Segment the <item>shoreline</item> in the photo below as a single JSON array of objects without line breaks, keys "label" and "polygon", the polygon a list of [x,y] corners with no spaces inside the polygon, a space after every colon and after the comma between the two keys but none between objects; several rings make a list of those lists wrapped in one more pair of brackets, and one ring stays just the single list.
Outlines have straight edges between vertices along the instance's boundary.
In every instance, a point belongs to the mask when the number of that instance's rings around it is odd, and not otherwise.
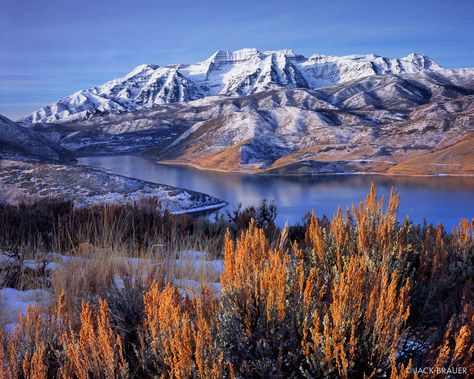
[{"label": "shoreline", "polygon": [[[146,198],[156,198],[170,214],[197,214],[213,212],[228,205],[226,200],[215,197],[203,192],[177,186],[145,180],[112,172],[100,168],[79,163],[72,164],[68,163],[6,160],[0,158],[0,173],[5,174],[5,178],[0,174],[0,189],[4,192],[13,191],[18,193],[19,201],[31,201],[49,198],[59,199],[72,202],[77,209],[97,205],[124,204],[135,204]],[[32,180],[23,178],[26,173],[34,179],[34,184],[29,187],[25,186],[21,180],[27,180],[29,184]],[[74,180],[66,176],[66,181],[57,181],[65,179],[59,174],[63,173],[74,174]],[[0,201],[11,204],[15,202],[0,196]],[[101,190],[104,182],[97,182],[98,180],[105,181],[109,192]],[[188,197],[184,201],[178,201],[184,194]],[[20,172],[22,176],[15,176]],[[44,195],[45,190],[49,195]]]},{"label": "shoreline", "polygon": [[447,173],[431,174],[411,174],[399,173],[373,172],[357,172],[359,171],[351,172],[344,172],[322,173],[293,174],[289,173],[285,174],[279,174],[263,172],[253,172],[234,170],[227,170],[215,168],[209,168],[186,162],[177,162],[165,160],[163,161],[158,161],[152,157],[142,156],[143,157],[150,160],[156,164],[159,164],[171,166],[177,166],[190,167],[200,171],[221,172],[219,173],[259,176],[286,177],[306,177],[329,176],[360,175],[373,175],[407,177],[474,177],[474,174],[451,174]]}]

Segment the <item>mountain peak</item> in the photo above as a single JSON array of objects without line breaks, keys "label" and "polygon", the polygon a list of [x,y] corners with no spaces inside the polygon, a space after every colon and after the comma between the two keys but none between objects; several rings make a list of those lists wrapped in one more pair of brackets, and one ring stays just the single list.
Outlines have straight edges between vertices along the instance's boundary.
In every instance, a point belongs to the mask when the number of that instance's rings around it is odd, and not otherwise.
[{"label": "mountain peak", "polygon": [[193,64],[178,64],[163,66],[148,64],[137,66],[127,76],[109,81],[103,85],[80,91],[41,109],[22,119],[24,123],[40,123],[63,122],[86,119],[98,114],[130,111],[151,108],[164,103],[194,100],[210,96],[222,95],[229,96],[244,96],[277,88],[300,88],[313,89],[374,75],[413,73],[425,70],[438,70],[442,68],[426,56],[414,53],[399,59],[391,59],[372,54],[337,56],[314,55],[309,58],[296,54],[291,50],[267,50],[261,51],[254,48],[246,48],[235,51],[218,50],[206,60]]},{"label": "mountain peak", "polygon": [[400,59],[402,61],[408,62],[417,70],[427,69],[430,70],[443,70],[443,67],[437,63],[428,56],[420,53],[412,53]]},{"label": "mountain peak", "polygon": [[255,48],[244,48],[235,51],[223,50],[218,50],[206,60],[214,63],[221,62],[235,62],[249,60],[255,58],[259,58],[263,56],[275,55],[279,55],[284,56],[288,58],[293,58],[297,56],[292,49],[274,50],[270,50],[260,51]]},{"label": "mountain peak", "polygon": [[427,68],[425,69],[430,69],[434,68],[438,69],[441,67],[429,57],[423,54],[417,53],[411,53],[406,56],[400,59],[403,61],[407,61],[420,67]]},{"label": "mountain peak", "polygon": [[253,48],[246,48],[235,51],[223,50],[219,50],[214,53],[207,61],[214,63],[225,62],[231,62],[244,61],[250,59],[259,55],[261,53],[257,49]]},{"label": "mountain peak", "polygon": [[403,59],[409,60],[424,59],[428,59],[432,60],[429,57],[422,53],[413,52],[402,58]]}]

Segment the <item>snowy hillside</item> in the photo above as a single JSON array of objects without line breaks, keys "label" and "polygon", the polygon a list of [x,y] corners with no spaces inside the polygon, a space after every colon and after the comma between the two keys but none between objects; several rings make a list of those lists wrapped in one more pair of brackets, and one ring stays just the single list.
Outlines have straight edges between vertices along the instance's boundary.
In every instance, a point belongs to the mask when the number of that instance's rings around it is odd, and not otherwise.
[{"label": "snowy hillside", "polygon": [[60,123],[87,119],[95,115],[154,108],[156,105],[194,100],[210,96],[244,96],[272,89],[283,88],[292,89],[296,88],[313,89],[374,75],[412,73],[428,70],[444,70],[440,66],[424,55],[412,54],[402,58],[391,59],[374,55],[354,55],[338,57],[334,56],[313,55],[307,58],[290,50],[270,51],[261,51],[254,49],[243,49],[234,52],[219,50],[206,60],[195,64],[179,64],[162,67],[155,65],[140,65],[122,78],[116,79],[99,86],[79,91],[52,104],[39,109],[21,120],[24,124],[41,123]]},{"label": "snowy hillside", "polygon": [[109,204],[130,204],[151,201],[157,201],[163,209],[176,214],[198,212],[206,212],[218,209],[226,205],[224,201],[217,199],[205,194],[166,185],[158,184],[107,173],[77,165],[67,165],[38,162],[25,162],[9,160],[0,160],[0,201],[5,201],[12,204],[17,204],[23,201],[35,201],[46,198],[70,200],[78,207]]},{"label": "snowy hillside", "polygon": [[64,149],[58,145],[45,139],[38,133],[28,128],[23,127],[5,117],[0,115],[0,159],[4,158],[25,159],[42,159],[58,161],[71,159],[72,156]]}]

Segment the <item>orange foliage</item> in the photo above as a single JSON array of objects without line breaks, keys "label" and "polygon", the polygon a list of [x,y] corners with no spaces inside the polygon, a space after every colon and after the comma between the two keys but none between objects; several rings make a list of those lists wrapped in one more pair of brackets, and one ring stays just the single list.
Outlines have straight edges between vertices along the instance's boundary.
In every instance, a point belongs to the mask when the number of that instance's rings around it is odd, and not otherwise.
[{"label": "orange foliage", "polygon": [[80,333],[76,336],[74,332],[70,330],[62,335],[62,344],[65,350],[66,362],[60,371],[61,376],[66,378],[75,377],[79,379],[86,379],[91,376],[97,378],[114,378],[127,377],[128,368],[123,356],[121,339],[113,332],[111,328],[107,302],[101,299],[99,312],[96,316],[88,303],[82,302]]},{"label": "orange foliage", "polygon": [[144,297],[145,307],[145,315],[146,338],[155,360],[154,364],[159,374],[168,378],[192,378],[197,374],[203,378],[216,378],[221,377],[221,355],[218,351],[215,341],[216,337],[216,319],[218,308],[218,304],[214,296],[210,295],[209,290],[203,288],[200,295],[191,299],[186,295],[183,301],[177,288],[169,285],[161,291],[155,281]]},{"label": "orange foliage", "polygon": [[[221,296],[218,300],[205,286],[197,293],[182,295],[177,288],[170,285],[163,288],[155,280],[144,296],[142,317],[139,321],[137,363],[129,365],[139,372],[129,373],[123,346],[127,347],[127,359],[130,359],[130,341],[125,341],[114,331],[106,300],[100,300],[98,310],[83,301],[80,316],[67,314],[64,293],[59,296],[56,308],[46,317],[36,308],[29,308],[5,343],[0,331],[0,378],[112,378],[133,376],[174,378],[269,377],[336,377],[340,378],[385,376],[393,379],[416,378],[412,369],[421,365],[441,367],[465,367],[474,375],[474,309],[470,301],[473,295],[474,223],[463,220],[451,235],[441,226],[416,227],[406,221],[401,226],[397,221],[398,197],[393,191],[385,208],[383,198],[379,201],[373,186],[365,201],[345,214],[340,209],[331,220],[310,215],[304,237],[298,242],[288,240],[288,228],[283,230],[279,239],[270,242],[261,228],[252,220],[235,242],[227,231],[224,246],[224,268],[221,274]],[[402,340],[412,339],[429,348],[412,356],[404,356]]]},{"label": "orange foliage", "polygon": [[[242,309],[250,309],[255,305],[265,311],[267,321],[271,321],[275,317],[280,320],[284,319],[285,309],[285,303],[287,291],[286,285],[288,264],[288,256],[280,251],[271,251],[263,229],[258,229],[252,219],[247,231],[242,233],[241,237],[235,245],[227,232],[224,253],[224,269],[221,275],[222,295],[235,293],[237,299],[246,303],[242,305]],[[246,313],[244,318],[248,333],[251,333],[252,313]]]},{"label": "orange foliage", "polygon": [[[26,316],[20,313],[18,325],[16,325],[13,333],[9,333],[7,337],[7,349],[0,349],[0,358],[4,357],[0,365],[0,378],[19,378],[22,374],[26,378],[47,378],[48,369],[45,357],[46,350],[45,345],[46,335],[48,327],[42,319],[39,309],[36,306],[27,308]],[[3,333],[0,336],[3,342]]]},{"label": "orange foliage", "polygon": [[440,368],[461,367],[466,369],[468,376],[474,375],[474,306],[471,304],[466,304],[461,315],[457,317],[453,315],[447,326],[444,336],[444,342],[439,348],[434,350],[431,357],[433,365]]},{"label": "orange foliage", "polygon": [[350,377],[367,367],[372,367],[366,374],[370,375],[377,368],[381,367],[386,359],[398,346],[402,329],[409,315],[408,297],[409,287],[408,283],[399,289],[396,273],[389,274],[387,267],[383,266],[380,270],[373,271],[365,257],[351,257],[347,265],[347,269],[341,273],[335,278],[330,295],[330,302],[318,303],[313,312],[311,321],[308,325],[309,329],[304,335],[303,343],[305,355],[309,362],[321,367],[328,372],[336,372],[339,376]]}]

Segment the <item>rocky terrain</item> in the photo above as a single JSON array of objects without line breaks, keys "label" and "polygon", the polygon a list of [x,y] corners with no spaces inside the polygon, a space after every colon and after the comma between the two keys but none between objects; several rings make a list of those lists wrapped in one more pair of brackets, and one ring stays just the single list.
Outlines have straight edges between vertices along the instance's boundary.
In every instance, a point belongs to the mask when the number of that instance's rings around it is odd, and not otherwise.
[{"label": "rocky terrain", "polygon": [[[419,73],[374,75],[314,90],[301,88],[268,90],[245,96],[213,96],[193,101],[157,105],[151,109],[120,113],[111,113],[85,120],[53,124],[35,124],[32,128],[49,140],[59,142],[61,146],[79,156],[99,154],[142,153],[163,162],[187,164],[206,169],[285,175],[304,174],[372,172],[415,175],[422,174],[473,174],[474,150],[471,142],[474,131],[474,75],[472,70],[442,71],[425,70]],[[442,157],[449,153],[449,163]]]},{"label": "rocky terrain", "polygon": [[163,67],[148,65],[139,66],[126,76],[89,89],[83,90],[36,111],[21,120],[22,129],[41,136],[42,140],[78,156],[127,153],[144,154],[164,163],[185,164],[207,169],[281,175],[293,175],[341,173],[379,173],[421,175],[473,175],[474,95],[474,69],[446,70],[425,55],[413,54],[396,60],[370,55],[336,57],[315,55],[307,58],[289,51],[262,51],[246,49],[234,52],[219,51],[204,62],[193,64],[180,64]]},{"label": "rocky terrain", "polygon": [[[252,172],[264,172],[276,174],[354,172],[399,172],[397,165],[406,160],[416,157],[439,151],[471,139],[474,131],[474,98],[472,89],[458,86],[446,78],[434,73],[420,73],[369,77],[314,91],[298,89],[292,90],[276,90],[237,99],[220,101],[219,106],[211,107],[209,114],[201,122],[197,122],[170,145],[156,150],[159,158],[203,167]],[[449,166],[449,173],[473,173],[471,163],[474,157],[473,144],[464,143],[463,157],[457,158],[458,149],[452,148],[451,161],[458,166]],[[425,156],[424,162],[414,173],[446,173],[447,166],[437,165]]]}]

